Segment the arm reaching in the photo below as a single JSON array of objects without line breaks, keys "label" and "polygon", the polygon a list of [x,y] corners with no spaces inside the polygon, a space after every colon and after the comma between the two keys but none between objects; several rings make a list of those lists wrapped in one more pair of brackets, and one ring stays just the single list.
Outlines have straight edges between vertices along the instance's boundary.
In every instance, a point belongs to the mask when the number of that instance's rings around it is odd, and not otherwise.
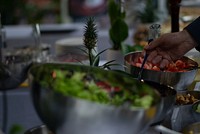
[{"label": "arm reaching", "polygon": [[149,53],[148,61],[150,61],[155,64],[161,63],[160,64],[160,68],[164,68],[166,66],[171,62],[175,61],[183,56],[190,50],[195,47],[198,50],[200,50],[200,37],[199,39],[200,31],[200,17],[193,22],[189,25],[183,30],[179,32],[169,33],[161,35],[161,36],[150,43],[149,45],[145,46],[144,50],[148,53]]}]

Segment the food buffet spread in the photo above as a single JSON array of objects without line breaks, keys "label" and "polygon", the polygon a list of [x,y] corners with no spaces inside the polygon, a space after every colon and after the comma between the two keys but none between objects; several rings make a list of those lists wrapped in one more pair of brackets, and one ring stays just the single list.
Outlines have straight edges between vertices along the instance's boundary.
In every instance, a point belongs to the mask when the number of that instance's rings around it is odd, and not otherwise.
[{"label": "food buffet spread", "polygon": [[[184,126],[197,122],[198,122],[199,100],[200,100],[199,91],[190,91],[186,89],[193,82],[198,71],[198,63],[191,59],[185,56],[171,64],[164,69],[159,69],[159,66],[144,60],[141,52],[133,52],[124,56],[124,64],[125,71],[104,69],[99,66],[92,66],[95,64],[85,65],[81,65],[76,63],[56,62],[36,63],[30,68],[28,76],[30,89],[31,89],[34,106],[39,116],[44,123],[53,133],[60,134],[66,133],[79,134],[80,132],[84,134],[119,134],[124,133],[128,134],[139,133],[147,133],[149,128],[154,128],[157,132],[172,133],[185,133]],[[86,37],[85,41],[90,42]],[[89,56],[90,62],[92,61]]]},{"label": "food buffet spread", "polygon": [[[99,68],[82,65],[57,63],[47,63],[43,64],[37,64],[32,67],[29,74],[30,86],[32,90],[32,94],[34,105],[39,116],[47,126],[43,125],[37,128],[31,129],[27,131],[27,134],[36,131],[52,131],[47,133],[56,133],[60,134],[65,133],[71,133],[78,134],[80,130],[75,128],[81,128],[82,133],[86,134],[95,133],[103,134],[104,133],[112,134],[121,133],[141,133],[148,134],[148,130],[153,128],[156,132],[180,134],[199,131],[198,127],[200,119],[200,91],[186,90],[188,89],[179,90],[175,90],[176,85],[166,86],[158,82],[146,80],[142,77],[143,81],[139,81],[133,77],[131,73],[124,73],[116,71],[103,70]],[[184,61],[184,63],[190,65],[190,69],[186,71],[176,72],[170,72],[169,76],[176,73],[184,73],[195,70],[196,74],[197,68],[193,68],[198,64],[196,62],[189,58],[189,64]],[[160,70],[156,70],[145,68],[142,76],[145,76],[146,70],[151,71],[156,71],[160,72]],[[138,67],[131,64],[133,70]],[[169,73],[169,71],[162,71],[162,73]],[[194,80],[194,76],[189,78]]]},{"label": "food buffet spread", "polygon": [[[178,132],[181,132],[186,133],[184,129],[186,127],[196,122],[195,127],[197,127],[198,118],[194,116],[197,112],[198,110],[198,106],[194,106],[199,104],[200,96],[200,91],[196,90],[189,90],[188,88],[193,82],[195,78],[198,74],[198,63],[191,59],[185,56],[180,59],[174,62],[174,64],[168,66],[163,70],[156,66],[151,63],[146,62],[144,66],[142,77],[143,80],[149,80],[164,84],[172,87],[176,90],[175,101],[173,107],[169,113],[165,117],[161,124],[163,123],[169,128]],[[131,74],[137,78],[139,74],[140,69],[143,58],[141,58],[141,52],[133,52],[126,55],[125,56],[125,64],[126,66],[125,71]],[[165,133],[169,133],[171,132],[167,132]]]},{"label": "food buffet spread", "polygon": [[[0,90],[14,89],[28,77],[28,82],[34,107],[41,121],[45,124],[28,130],[24,134],[40,134],[38,133],[52,134],[134,134],[139,133],[144,134],[155,133],[172,134],[191,134],[200,132],[200,87],[198,87],[198,82],[194,83],[195,79],[199,75],[199,64],[191,58],[184,56],[173,63],[170,63],[165,69],[160,69],[158,64],[154,64],[145,60],[145,56],[139,51],[131,52],[124,55],[124,61],[123,70],[110,70],[111,60],[104,64],[102,69],[99,63],[99,56],[103,51],[94,56],[86,50],[83,51],[90,56],[74,54],[66,57],[58,57],[49,59],[49,56],[45,49],[41,48],[40,30],[39,27],[35,27],[35,38],[37,45],[31,52],[29,51],[23,55],[22,50],[17,54],[12,51],[4,57],[0,52],[0,59],[2,64],[0,66],[1,79],[0,84]],[[89,34],[83,41],[91,43],[94,39],[94,35]],[[176,20],[173,19],[173,29],[177,30],[175,26],[177,25]],[[196,88],[189,89],[192,83],[196,84]],[[5,44],[5,40],[1,38],[1,46]],[[79,64],[86,60],[91,64]],[[3,36],[2,29],[0,35]],[[11,80],[13,84],[8,84]],[[96,40],[92,43],[96,44]]]}]

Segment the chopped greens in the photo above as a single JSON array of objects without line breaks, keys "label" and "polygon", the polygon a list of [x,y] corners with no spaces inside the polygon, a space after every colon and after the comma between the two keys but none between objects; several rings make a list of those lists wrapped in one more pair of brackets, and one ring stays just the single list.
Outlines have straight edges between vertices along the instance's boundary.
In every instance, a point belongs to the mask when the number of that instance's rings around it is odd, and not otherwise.
[{"label": "chopped greens", "polygon": [[149,85],[135,79],[126,73],[122,73],[117,71],[107,70],[101,69],[97,67],[90,67],[82,65],[68,64],[54,64],[48,63],[41,65],[35,65],[30,71],[35,80],[30,84],[37,87],[33,88],[39,89],[48,90],[54,94],[54,92],[59,94],[59,95],[68,97],[77,98],[107,105],[118,106],[126,107],[131,109],[144,108],[148,108],[159,103],[161,99],[159,93]]},{"label": "chopped greens", "polygon": [[93,80],[86,80],[86,74],[82,72],[77,72],[72,74],[68,73],[70,72],[64,71],[55,70],[56,76],[52,84],[54,90],[66,96],[72,96],[80,98],[98,102],[105,103],[108,101],[108,95],[104,90],[100,90],[100,88],[95,84]]},{"label": "chopped greens", "polygon": [[[127,86],[125,88],[121,86],[120,85],[119,83],[107,81],[102,79],[98,79],[98,75],[94,75],[97,77],[94,77],[91,73],[87,72],[71,71],[55,69],[45,82],[45,80],[40,83],[44,86],[48,86],[50,89],[54,89],[57,92],[62,94],[65,96],[71,96],[76,97],[81,99],[85,99],[90,101],[102,103],[103,104],[107,104],[119,106],[124,104],[128,104],[131,108],[135,108],[139,107],[148,108],[153,104],[153,96],[147,92],[141,93],[130,90],[126,90]],[[139,85],[135,85],[136,89]],[[146,88],[145,86],[143,87],[139,87],[142,88]]]}]

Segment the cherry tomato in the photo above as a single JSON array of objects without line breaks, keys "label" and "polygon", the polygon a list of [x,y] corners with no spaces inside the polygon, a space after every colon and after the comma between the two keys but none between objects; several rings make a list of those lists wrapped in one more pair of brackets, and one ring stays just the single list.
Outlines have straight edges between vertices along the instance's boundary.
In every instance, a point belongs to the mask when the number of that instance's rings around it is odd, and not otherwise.
[{"label": "cherry tomato", "polygon": [[135,66],[137,67],[141,67],[142,65],[142,63],[136,63]]},{"label": "cherry tomato", "polygon": [[157,66],[153,66],[152,70],[159,71],[160,71],[160,68]]},{"label": "cherry tomato", "polygon": [[144,59],[141,57],[138,58],[138,63],[142,63]]},{"label": "cherry tomato", "polygon": [[117,92],[115,91],[119,91],[122,90],[118,87],[115,87],[111,86],[107,83],[102,81],[98,81],[100,82],[96,82],[96,85],[104,89],[109,92],[113,91]]},{"label": "cherry tomato", "polygon": [[[181,60],[177,60],[175,63],[170,63],[166,68],[164,71],[177,72],[185,72],[188,71],[184,69],[191,67],[193,65],[188,64],[185,62]],[[159,63],[157,66],[157,64],[155,65],[150,62],[147,62],[144,64],[144,68],[150,70],[160,71],[161,69],[159,67]],[[136,62],[133,61],[132,65],[137,67],[141,67],[142,65],[143,59],[144,61],[143,56],[142,58],[141,56],[137,58]]]},{"label": "cherry tomato", "polygon": [[182,69],[186,67],[186,63],[180,60],[177,60],[175,63],[176,67]]}]

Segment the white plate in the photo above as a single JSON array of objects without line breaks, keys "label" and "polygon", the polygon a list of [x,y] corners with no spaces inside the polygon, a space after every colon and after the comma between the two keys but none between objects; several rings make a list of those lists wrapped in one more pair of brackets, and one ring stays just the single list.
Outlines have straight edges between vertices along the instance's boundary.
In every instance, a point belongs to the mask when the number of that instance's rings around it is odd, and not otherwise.
[{"label": "white plate", "polygon": [[40,27],[41,33],[48,33],[63,32],[68,32],[66,33],[71,32],[72,32],[79,29],[78,28],[76,25],[70,24],[41,24]]},{"label": "white plate", "polygon": [[71,38],[67,38],[61,39],[55,42],[55,49],[56,55],[61,55],[69,53],[74,53],[83,54],[84,52],[79,49],[83,49],[84,48],[83,41],[82,37],[73,37]]},{"label": "white plate", "polygon": [[58,40],[55,42],[55,45],[62,46],[69,46],[67,47],[74,46],[80,46],[81,45],[82,47],[83,43],[83,38],[81,37],[73,37],[71,38],[66,38]]}]

